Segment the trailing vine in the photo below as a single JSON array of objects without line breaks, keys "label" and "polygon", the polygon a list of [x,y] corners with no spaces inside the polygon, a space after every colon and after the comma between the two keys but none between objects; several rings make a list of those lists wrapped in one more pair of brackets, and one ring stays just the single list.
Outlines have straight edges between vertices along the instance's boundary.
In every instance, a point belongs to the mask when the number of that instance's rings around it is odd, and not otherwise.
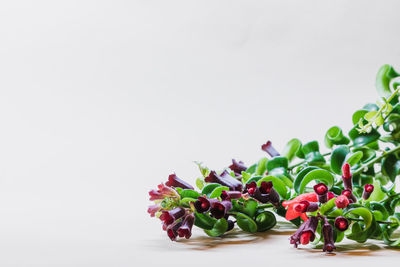
[{"label": "trailing vine", "polygon": [[395,210],[400,203],[400,194],[395,187],[396,180],[400,172],[400,105],[399,100],[400,84],[397,80],[400,75],[389,65],[384,65],[379,69],[376,79],[376,87],[380,98],[376,104],[370,103],[355,111],[352,116],[353,127],[346,136],[340,127],[334,126],[328,129],[325,135],[324,144],[330,151],[324,154],[320,153],[320,145],[318,141],[303,142],[295,138],[289,141],[282,151],[278,152],[269,141],[261,146],[268,156],[251,165],[246,165],[240,161],[232,160],[232,164],[219,171],[211,170],[197,162],[201,175],[196,181],[196,188],[171,173],[167,181],[149,192],[150,200],[155,202],[147,209],[151,216],[159,218],[165,231],[171,240],[179,238],[190,238],[193,225],[202,228],[207,235],[214,237],[221,237],[235,227],[251,233],[267,231],[276,225],[276,216],[281,216],[299,228],[290,238],[290,242],[293,246],[323,243],[323,251],[332,252],[338,243],[345,238],[361,243],[371,239],[380,240],[390,247],[400,247],[400,239],[393,238],[393,234],[400,226],[400,213]]}]

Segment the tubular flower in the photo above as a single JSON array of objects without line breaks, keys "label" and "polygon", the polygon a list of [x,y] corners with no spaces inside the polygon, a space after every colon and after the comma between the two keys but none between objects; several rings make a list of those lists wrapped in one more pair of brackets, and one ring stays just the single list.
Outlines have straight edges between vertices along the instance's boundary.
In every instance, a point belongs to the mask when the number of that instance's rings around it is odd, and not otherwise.
[{"label": "tubular flower", "polygon": [[191,185],[181,179],[176,176],[176,174],[171,174],[170,176],[169,174],[168,181],[166,183],[167,186],[174,187],[179,187],[185,189],[194,189]]},{"label": "tubular flower", "polygon": [[170,210],[166,211],[162,211],[162,213],[160,217],[160,219],[166,226],[170,225],[178,219],[184,216],[185,214],[185,209],[181,207],[177,207],[177,208]]},{"label": "tubular flower", "polygon": [[217,219],[219,219],[223,218],[232,207],[232,205],[231,201],[227,200],[222,200],[224,201],[218,201],[213,203],[211,207],[210,212],[213,217]]},{"label": "tubular flower", "polygon": [[344,195],[342,195],[338,196],[335,200],[335,203],[336,207],[342,209],[348,206],[349,204],[350,203],[348,198]]},{"label": "tubular flower", "polygon": [[349,199],[350,203],[354,203],[358,201],[357,200],[355,196],[354,195],[351,190],[346,189],[342,191],[342,195],[346,196]]},{"label": "tubular flower", "polygon": [[271,157],[280,156],[279,152],[277,152],[277,151],[272,145],[271,141],[267,141],[266,143],[262,145],[261,149],[269,154]]},{"label": "tubular flower", "polygon": [[178,235],[178,230],[181,226],[183,223],[182,221],[178,221],[173,224],[167,227],[166,229],[168,237],[173,241],[175,241]]},{"label": "tubular flower", "polygon": [[349,224],[348,220],[344,217],[342,216],[340,216],[335,219],[335,223],[334,224],[336,228],[337,229],[342,232],[348,229],[349,225]]},{"label": "tubular flower", "polygon": [[328,201],[328,187],[323,183],[319,183],[314,186],[314,190],[315,192],[318,196],[318,200],[320,203],[324,203]]},{"label": "tubular flower", "polygon": [[225,190],[221,192],[221,196],[220,196],[222,200],[239,199],[241,196],[242,198],[242,193],[239,191],[225,191]]},{"label": "tubular flower", "polygon": [[362,196],[364,200],[367,200],[370,196],[374,189],[374,186],[371,184],[366,184],[364,187],[363,195]]},{"label": "tubular flower", "polygon": [[271,181],[263,181],[258,188],[255,182],[251,182],[250,184],[246,184],[246,188],[245,188],[251,197],[252,197],[262,203],[264,203],[271,202],[273,205],[278,206],[279,204],[280,197],[276,190],[273,187],[273,185]]},{"label": "tubular flower", "polygon": [[236,175],[241,175],[242,171],[246,171],[247,169],[247,168],[242,161],[237,162],[235,159],[232,159],[232,165],[229,166],[230,169],[235,172]]},{"label": "tubular flower", "polygon": [[155,217],[155,214],[158,212],[162,209],[161,205],[157,204],[153,204],[155,205],[150,205],[148,208],[147,212],[149,213],[151,217]]},{"label": "tubular flower", "polygon": [[192,233],[192,229],[194,222],[194,215],[192,214],[188,214],[183,221],[182,225],[178,228],[177,232],[179,236],[180,237],[184,237],[187,239],[189,239],[191,237]]},{"label": "tubular flower", "polygon": [[200,198],[199,196],[196,202],[195,200],[194,206],[197,212],[199,213],[203,213],[209,211],[210,208],[213,203],[219,201],[216,199],[208,199],[204,196],[200,196]]},{"label": "tubular flower", "polygon": [[164,185],[165,184],[161,184],[159,185],[158,186],[158,190],[154,190],[149,191],[150,199],[151,201],[158,200],[162,200],[167,197],[173,198],[178,197],[179,197],[178,193],[172,188]]},{"label": "tubular flower", "polygon": [[346,189],[352,191],[352,175],[350,171],[350,165],[347,163],[345,163],[342,168],[342,174],[343,172],[342,178],[345,190]]},{"label": "tubular flower", "polygon": [[317,202],[310,202],[306,200],[303,200],[298,203],[294,204],[294,207],[293,207],[295,211],[300,213],[309,212],[313,212],[317,210],[319,206]]},{"label": "tubular flower", "polygon": [[287,207],[287,210],[285,218],[288,220],[292,220],[300,216],[304,221],[307,221],[308,217],[305,213],[297,212],[294,208],[295,205],[304,200],[306,200],[310,202],[317,202],[318,200],[317,194],[313,193],[304,193],[306,194],[302,194],[291,200],[282,202],[282,206]]},{"label": "tubular flower", "polygon": [[333,228],[326,219],[325,217],[324,219],[324,223],[322,227],[322,233],[324,238],[324,242],[323,251],[326,251],[331,252],[336,248],[334,244],[333,235]]},{"label": "tubular flower", "polygon": [[290,238],[290,243],[294,245],[297,248],[300,243],[304,245],[308,244],[310,241],[314,241],[315,237],[315,232],[318,225],[318,218],[314,216],[312,216],[302,224],[299,228]]},{"label": "tubular flower", "polygon": [[209,175],[205,178],[205,182],[212,183],[217,183],[227,187],[231,190],[238,191],[242,191],[243,185],[242,187],[242,183],[233,177],[225,170],[221,175],[218,175],[215,171],[211,171]]}]

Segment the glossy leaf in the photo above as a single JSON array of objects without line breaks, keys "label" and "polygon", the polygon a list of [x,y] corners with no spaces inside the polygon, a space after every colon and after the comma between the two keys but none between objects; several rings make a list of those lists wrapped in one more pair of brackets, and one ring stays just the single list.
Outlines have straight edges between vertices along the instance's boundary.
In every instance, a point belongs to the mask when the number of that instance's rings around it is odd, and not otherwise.
[{"label": "glossy leaf", "polygon": [[330,172],[326,170],[322,169],[314,169],[307,173],[301,180],[297,182],[299,175],[296,179],[295,185],[294,190],[295,188],[296,193],[300,194],[304,193],[304,191],[307,185],[312,181],[318,180],[317,181],[325,183],[328,187],[329,189],[334,183],[334,179],[335,181],[334,175]]},{"label": "glossy leaf", "polygon": [[209,198],[215,198],[220,197],[220,196],[223,190],[224,191],[229,191],[229,188],[225,186],[219,186],[221,187],[217,187],[210,193]]},{"label": "glossy leaf", "polygon": [[375,129],[373,129],[368,133],[359,133],[357,129],[357,126],[356,126],[349,131],[349,136],[353,143],[355,147],[361,147],[369,144],[379,139],[380,135]]},{"label": "glossy leaf", "polygon": [[214,218],[206,214],[199,213],[195,212],[195,219],[194,224],[198,227],[207,230],[211,230],[217,220]]},{"label": "glossy leaf", "polygon": [[257,210],[258,204],[255,200],[251,199],[250,199],[243,202],[236,201],[232,201],[233,206],[233,210],[236,211],[243,213],[251,217],[255,217],[253,216],[255,215]]},{"label": "glossy leaf", "polygon": [[267,158],[262,158],[262,160],[261,158],[257,164],[257,167],[255,173],[255,175],[262,175],[266,172],[267,168],[267,164],[268,160]]},{"label": "glossy leaf", "polygon": [[395,78],[399,76],[400,76],[394,69],[393,67],[387,64],[384,64],[378,71],[376,78],[376,88],[378,93],[380,97],[388,98],[392,93],[390,86],[391,81]]},{"label": "glossy leaf", "polygon": [[382,174],[388,176],[392,182],[394,182],[396,177],[400,172],[400,162],[394,154],[390,154],[382,160],[381,171],[382,169]]},{"label": "glossy leaf", "polygon": [[374,218],[371,212],[366,208],[362,207],[358,207],[358,208],[349,209],[345,214],[345,215],[349,215],[350,214],[362,217],[364,226],[363,227],[358,223],[354,223],[352,228],[352,232],[348,235],[347,234],[347,238],[354,240],[358,242],[365,242],[368,238],[371,235],[375,232],[376,228],[376,223]]},{"label": "glossy leaf", "polygon": [[337,126],[334,126],[329,129],[328,130],[325,135],[325,144],[328,148],[332,148],[334,144],[335,145],[347,144],[351,141],[343,134],[342,129]]},{"label": "glossy leaf", "polygon": [[299,139],[293,138],[295,139],[292,139],[287,143],[282,152],[282,156],[286,157],[290,163],[290,161],[292,161],[301,147],[301,142]]},{"label": "glossy leaf", "polygon": [[321,154],[319,150],[319,145],[317,141],[312,141],[303,145],[302,150],[305,156],[305,160],[311,165],[320,165],[325,163],[326,162],[324,158]]},{"label": "glossy leaf", "polygon": [[276,219],[274,214],[268,211],[265,211],[257,215],[255,221],[257,225],[257,231],[259,232],[263,232],[268,230],[272,228],[276,225]]},{"label": "glossy leaf", "polygon": [[189,189],[185,189],[180,192],[179,193],[182,199],[183,198],[192,198],[197,199],[200,195],[201,194],[196,191]]},{"label": "glossy leaf", "polygon": [[222,219],[217,220],[214,225],[212,229],[208,230],[204,230],[207,235],[214,237],[218,237],[222,235],[226,232],[228,228],[228,224],[226,219],[224,218],[220,218]]},{"label": "glossy leaf", "polygon": [[201,195],[207,195],[209,197],[210,195],[213,191],[215,189],[218,187],[221,187],[221,185],[217,183],[210,183],[206,185],[202,190]]},{"label": "glossy leaf", "polygon": [[241,229],[247,232],[253,233],[257,231],[257,225],[255,221],[251,218],[245,214],[238,212],[231,212],[232,214],[236,216],[237,224]]},{"label": "glossy leaf", "polygon": [[332,171],[336,173],[337,174],[342,174],[342,166],[345,161],[346,157],[350,152],[350,148],[346,145],[338,145],[332,152],[331,157],[330,164]]}]

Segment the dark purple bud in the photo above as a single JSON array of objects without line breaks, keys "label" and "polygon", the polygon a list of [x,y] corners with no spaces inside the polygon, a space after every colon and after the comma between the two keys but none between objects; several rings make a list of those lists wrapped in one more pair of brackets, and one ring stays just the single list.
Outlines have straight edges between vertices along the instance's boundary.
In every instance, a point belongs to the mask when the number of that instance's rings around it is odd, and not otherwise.
[{"label": "dark purple bud", "polygon": [[323,251],[331,252],[336,248],[334,244],[333,235],[333,229],[332,225],[325,219],[325,221],[322,228],[322,233],[324,238],[324,242]]},{"label": "dark purple bud", "polygon": [[328,187],[323,183],[319,183],[314,186],[314,190],[318,196],[318,200],[320,203],[324,203],[327,202],[328,198]]},{"label": "dark purple bud", "polygon": [[271,157],[280,156],[279,152],[277,152],[277,151],[272,145],[271,141],[267,141],[266,143],[261,146],[263,147],[261,147],[263,151],[267,152]]},{"label": "dark purple bud", "polygon": [[229,231],[233,229],[235,224],[232,220],[227,220],[228,226],[227,232],[228,231]]},{"label": "dark purple bud", "polygon": [[194,215],[192,214],[188,214],[183,221],[183,223],[179,228],[177,231],[179,237],[184,237],[187,239],[189,239],[191,237],[192,233],[192,229],[194,222]]},{"label": "dark purple bud", "polygon": [[221,195],[221,199],[223,200],[238,199],[242,197],[242,193],[239,191],[224,191],[226,190],[222,191]]},{"label": "dark purple bud", "polygon": [[194,206],[197,212],[199,213],[203,213],[208,211],[211,207],[212,203],[219,201],[216,199],[208,199],[205,197],[200,196],[196,202],[195,200]]},{"label": "dark purple bud", "polygon": [[369,198],[371,194],[374,190],[374,186],[371,184],[366,184],[364,187],[364,191],[362,196],[364,200],[367,200]]},{"label": "dark purple bud", "polygon": [[230,175],[229,174],[229,173],[225,171],[219,175],[214,171],[211,171],[209,175],[205,178],[205,182],[212,183],[217,183],[227,187],[231,190],[236,191],[242,191],[243,187],[242,183]]},{"label": "dark purple bud", "polygon": [[307,221],[303,222],[303,223],[299,228],[290,238],[290,243],[294,245],[297,249],[297,247],[300,243],[304,245],[309,243],[310,241],[314,241],[315,237],[315,232],[318,225],[318,218],[314,216],[311,216]]},{"label": "dark purple bud", "polygon": [[254,194],[254,192],[257,187],[257,186],[256,182],[253,181],[245,185],[245,189],[243,190],[243,194],[244,193],[248,192],[250,195]]},{"label": "dark purple bud", "polygon": [[173,241],[175,241],[178,235],[178,230],[183,223],[182,221],[179,221],[167,227],[167,229],[166,229],[168,237]]},{"label": "dark purple bud", "polygon": [[342,216],[340,216],[335,219],[335,223],[334,224],[336,228],[337,229],[342,232],[348,229],[349,225],[349,224],[348,220],[344,217]]},{"label": "dark purple bud", "polygon": [[272,204],[277,205],[279,204],[280,197],[277,191],[273,188],[273,184],[272,181],[262,181],[260,185],[260,192],[263,194],[269,194],[269,200]]},{"label": "dark purple bud", "polygon": [[160,220],[167,226],[171,224],[178,219],[185,215],[185,209],[184,209],[181,207],[177,207],[177,208],[170,210],[166,211],[162,211],[162,213],[160,217]]},{"label": "dark purple bud", "polygon": [[171,174],[170,176],[169,174],[168,181],[166,183],[167,186],[174,187],[179,187],[185,189],[194,189],[191,185],[181,179],[176,176],[176,174]]},{"label": "dark purple bud", "polygon": [[346,189],[352,191],[352,175],[350,169],[350,165],[347,163],[345,163],[342,168],[342,174],[343,172],[342,178],[345,190]]},{"label": "dark purple bud", "polygon": [[210,213],[214,218],[219,219],[223,218],[232,207],[232,205],[231,201],[227,200],[224,200],[220,202],[216,202],[211,205]]},{"label": "dark purple bud", "polygon": [[242,171],[246,171],[247,169],[247,168],[242,161],[237,162],[235,159],[232,159],[232,165],[229,166],[230,169],[235,172],[235,173],[240,175]]},{"label": "dark purple bud", "polygon": [[356,197],[354,195],[351,190],[346,189],[342,191],[342,195],[346,196],[348,198],[350,203],[356,203],[357,201]]},{"label": "dark purple bud", "polygon": [[[250,188],[249,190],[249,195],[255,199],[262,203],[268,203],[270,200],[270,196],[269,194],[265,194],[261,193],[260,188],[256,187],[254,188]],[[252,195],[250,192],[253,192]]]},{"label": "dark purple bud", "polygon": [[310,202],[306,200],[303,200],[293,206],[293,207],[295,211],[300,213],[309,212],[313,212],[317,210],[318,210],[319,206],[317,202]]}]

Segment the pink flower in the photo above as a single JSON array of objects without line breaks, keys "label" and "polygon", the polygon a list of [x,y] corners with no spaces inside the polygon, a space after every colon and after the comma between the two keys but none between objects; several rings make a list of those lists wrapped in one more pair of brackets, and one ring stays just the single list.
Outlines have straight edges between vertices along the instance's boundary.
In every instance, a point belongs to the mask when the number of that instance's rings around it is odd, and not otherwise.
[{"label": "pink flower", "polygon": [[301,201],[306,200],[310,202],[317,202],[318,198],[316,193],[304,193],[306,194],[302,194],[291,200],[282,202],[282,206],[287,207],[287,210],[285,218],[288,220],[292,220],[300,216],[305,222],[308,218],[307,215],[304,213],[299,212],[294,209],[295,205],[300,203]]},{"label": "pink flower", "polygon": [[165,198],[166,197],[175,197],[177,196],[177,192],[172,188],[164,185],[165,184],[161,184],[159,185],[158,186],[158,190],[153,190],[149,191],[150,199],[152,201],[157,200],[161,200]]}]

